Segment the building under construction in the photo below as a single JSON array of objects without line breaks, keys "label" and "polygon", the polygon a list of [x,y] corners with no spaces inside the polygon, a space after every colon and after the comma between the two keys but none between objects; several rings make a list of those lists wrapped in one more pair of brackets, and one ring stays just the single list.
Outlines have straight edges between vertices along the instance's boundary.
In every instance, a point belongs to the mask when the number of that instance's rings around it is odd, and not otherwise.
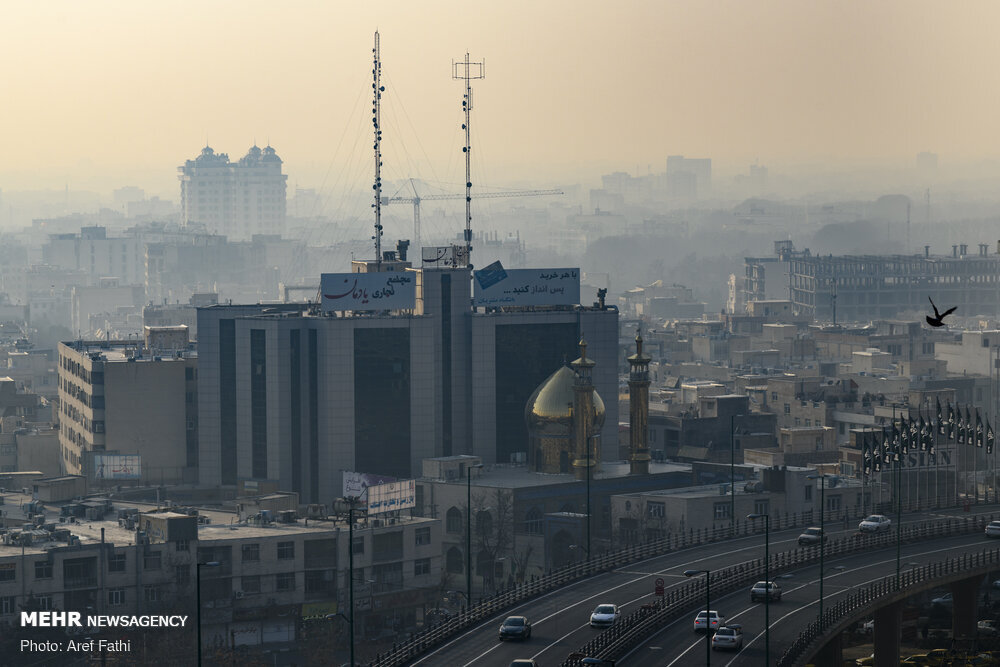
[{"label": "building under construction", "polygon": [[[1000,254],[989,254],[989,244],[978,244],[978,252],[970,255],[968,244],[953,245],[951,256],[931,255],[927,245],[923,255],[855,256],[812,256],[809,251],[789,252],[780,258],[788,262],[787,274],[778,273],[779,280],[788,280],[789,297],[800,314],[809,315],[820,321],[867,321],[894,318],[907,311],[930,311],[929,296],[943,310],[956,305],[956,316],[999,316],[1000,309]],[[747,296],[750,301],[761,288],[747,280]],[[751,275],[753,258],[747,258],[747,276]]]}]

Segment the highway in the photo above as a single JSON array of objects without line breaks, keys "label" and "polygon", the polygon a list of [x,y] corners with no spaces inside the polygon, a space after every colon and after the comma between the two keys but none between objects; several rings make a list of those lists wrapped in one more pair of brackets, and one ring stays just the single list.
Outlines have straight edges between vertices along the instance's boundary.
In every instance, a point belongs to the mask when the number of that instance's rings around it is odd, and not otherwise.
[{"label": "highway", "polygon": [[[410,664],[467,667],[507,667],[515,658],[533,658],[543,667],[561,664],[568,654],[578,650],[602,630],[589,628],[589,614],[599,603],[616,603],[625,616],[644,603],[653,602],[654,578],[663,577],[667,590],[688,582],[681,572],[686,569],[722,569],[732,564],[763,557],[763,535],[756,535],[667,554],[570,584],[518,606],[459,635]],[[772,663],[816,612],[818,564],[792,573],[790,579],[779,579],[785,592],[782,602],[772,604],[771,658]],[[693,614],[663,629],[619,664],[633,665],[704,665],[704,636],[692,633]],[[715,653],[713,664],[763,665],[763,604],[750,604],[747,590],[720,599],[716,607],[731,620],[744,624],[745,648],[738,654]],[[833,602],[843,590],[895,572],[895,548],[826,561],[825,598]],[[978,535],[944,539],[920,545],[903,545],[902,561],[923,563],[943,559],[969,549],[995,544]],[[496,635],[501,619],[508,615],[526,615],[532,623],[532,639],[522,642],[499,642]],[[934,520],[950,516],[961,518],[989,513],[992,508],[980,507],[972,516],[957,509],[904,516],[904,522]],[[771,553],[795,549],[800,528],[771,533]],[[856,532],[856,523],[845,531],[842,522],[827,524],[830,539]]]}]

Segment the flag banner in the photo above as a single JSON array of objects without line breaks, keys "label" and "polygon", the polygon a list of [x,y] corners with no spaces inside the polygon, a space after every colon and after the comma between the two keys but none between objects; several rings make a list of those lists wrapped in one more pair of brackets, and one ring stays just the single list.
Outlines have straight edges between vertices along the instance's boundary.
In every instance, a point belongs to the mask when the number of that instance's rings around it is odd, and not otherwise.
[{"label": "flag banner", "polygon": [[940,402],[939,397],[936,397],[936,412],[937,426],[940,434],[945,436],[946,432],[944,418],[944,416]]},{"label": "flag banner", "polygon": [[961,408],[957,408],[958,415],[957,417],[956,440],[957,444],[965,444],[965,420],[963,414],[962,416]]},{"label": "flag banner", "polygon": [[991,454],[993,450],[994,444],[995,435],[993,430],[988,419],[987,418],[986,431],[986,443],[987,453]]},{"label": "flag banner", "polygon": [[965,424],[965,441],[967,445],[974,445],[974,426],[967,406],[965,410],[964,420]]},{"label": "flag banner", "polygon": [[983,425],[981,421],[980,415],[977,408],[976,413],[975,436],[976,446],[981,449],[984,445],[985,435]]},{"label": "flag banner", "polygon": [[949,440],[955,438],[956,434],[955,426],[956,424],[956,417],[952,406],[949,401],[947,407],[946,431],[945,435]]},{"label": "flag banner", "polygon": [[920,451],[927,451],[929,429],[922,415],[920,415],[919,422],[919,433]]}]

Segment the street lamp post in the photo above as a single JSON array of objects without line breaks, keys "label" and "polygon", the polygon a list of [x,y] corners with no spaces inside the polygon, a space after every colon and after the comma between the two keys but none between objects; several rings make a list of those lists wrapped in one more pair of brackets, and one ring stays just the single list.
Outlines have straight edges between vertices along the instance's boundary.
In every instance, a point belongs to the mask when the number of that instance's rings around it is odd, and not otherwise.
[{"label": "street lamp post", "polygon": [[711,662],[711,625],[710,608],[711,604],[710,591],[710,580],[711,570],[690,569],[683,572],[686,577],[690,577],[699,574],[705,574],[706,592],[706,666],[710,666]]},{"label": "street lamp post", "polygon": [[769,514],[764,514],[754,513],[747,516],[748,520],[764,519],[765,535],[765,665],[770,665],[769,652],[769,607],[770,597],[769,558]]},{"label": "street lamp post", "polygon": [[809,479],[818,479],[821,481],[820,522],[820,561],[819,584],[819,622],[820,630],[823,630],[824,572],[824,564],[825,542],[826,538],[825,529],[825,479],[834,476],[824,473],[806,476]]},{"label": "street lamp post", "polygon": [[354,510],[359,498],[355,496],[350,496],[346,498],[348,503],[349,537],[348,551],[349,567],[349,607],[350,613],[348,618],[349,628],[349,644],[350,666],[354,667],[355,663],[355,627],[354,622],[355,618],[353,556],[354,552],[353,546],[354,514]]},{"label": "street lamp post", "polygon": [[200,572],[202,567],[218,567],[222,564],[217,561],[204,562],[206,563],[198,562],[196,565],[196,607],[197,647],[197,663],[199,667],[202,665],[202,650],[201,652],[202,640],[201,611]]},{"label": "street lamp post", "polygon": [[731,461],[730,471],[731,497],[731,522],[733,533],[735,534],[736,521],[735,498],[735,418],[738,417],[742,418],[745,415],[731,415],[730,420],[730,439]]},{"label": "street lamp post", "polygon": [[591,453],[590,444],[588,440],[587,447],[586,489],[586,513],[587,517],[586,534],[586,555],[588,562],[590,557],[591,541],[591,499],[590,482],[592,474],[591,459]]},{"label": "street lamp post", "polygon": [[466,569],[467,573],[467,605],[470,609],[472,605],[472,582],[471,559],[472,538],[471,537],[471,517],[472,513],[471,496],[471,488],[472,470],[484,468],[482,463],[469,465],[467,468],[467,549],[467,565]]}]

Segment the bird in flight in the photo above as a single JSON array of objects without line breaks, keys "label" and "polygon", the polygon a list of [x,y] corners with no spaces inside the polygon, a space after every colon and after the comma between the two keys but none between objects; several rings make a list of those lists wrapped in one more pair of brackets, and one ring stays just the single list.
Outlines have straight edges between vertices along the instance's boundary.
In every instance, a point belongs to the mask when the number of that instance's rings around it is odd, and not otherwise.
[{"label": "bird in flight", "polygon": [[944,326],[943,319],[947,316],[955,311],[957,307],[953,307],[947,310],[942,315],[938,310],[932,299],[929,296],[928,298],[934,310],[934,317],[926,316],[926,320],[929,325],[933,327],[939,327]]}]

